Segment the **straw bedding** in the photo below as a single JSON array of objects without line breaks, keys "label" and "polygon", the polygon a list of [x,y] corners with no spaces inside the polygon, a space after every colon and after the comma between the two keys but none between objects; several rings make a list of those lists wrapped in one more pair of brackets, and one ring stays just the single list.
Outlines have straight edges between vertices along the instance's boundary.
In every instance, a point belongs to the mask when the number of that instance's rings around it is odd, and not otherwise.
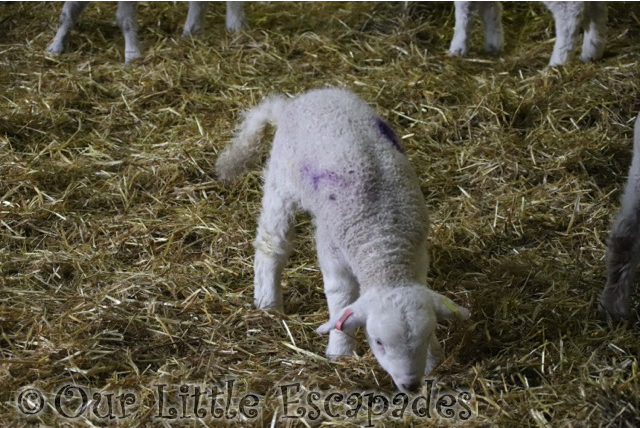
[{"label": "straw bedding", "polygon": [[[216,156],[228,140],[240,112],[273,91],[294,94],[323,84],[350,87],[375,106],[396,130],[418,172],[432,217],[430,286],[471,309],[472,319],[440,330],[447,356],[434,373],[440,385],[470,387],[477,407],[467,426],[541,427],[640,426],[638,309],[627,322],[613,323],[597,318],[595,300],[605,281],[603,260],[607,233],[630,162],[632,121],[638,111],[638,70],[640,66],[640,7],[627,2],[610,5],[610,35],[604,61],[545,70],[553,45],[552,16],[538,3],[505,4],[506,52],[498,58],[483,55],[479,28],[469,58],[449,58],[446,53],[454,24],[451,3],[413,3],[405,13],[401,3],[253,3],[246,6],[250,28],[237,35],[225,32],[222,2],[209,8],[206,33],[193,39],[178,36],[187,11],[185,4],[143,3],[138,10],[143,59],[124,67],[122,37],[114,21],[114,3],[95,3],[87,9],[72,34],[68,52],[58,57],[43,52],[55,32],[61,3],[18,3],[0,6],[0,419],[4,426],[44,425],[103,426],[108,422],[83,418],[62,419],[51,409],[28,419],[17,409],[15,396],[26,385],[49,393],[67,382],[103,391],[134,390],[140,402],[131,419],[108,421],[112,426],[160,426],[171,421],[154,419],[154,384],[211,383],[231,376],[240,391],[255,391],[264,401],[256,426],[361,425],[354,420],[279,420],[278,382],[299,381],[303,390],[374,390],[393,395],[394,387],[364,344],[360,356],[329,363],[324,357],[325,338],[313,330],[328,317],[308,217],[299,216],[295,251],[284,274],[285,316],[270,314],[252,308],[252,244],[262,191],[259,169],[232,185],[223,184],[212,174]],[[379,426],[426,424],[407,418],[379,420]],[[171,423],[175,426],[202,426],[193,418]]]}]

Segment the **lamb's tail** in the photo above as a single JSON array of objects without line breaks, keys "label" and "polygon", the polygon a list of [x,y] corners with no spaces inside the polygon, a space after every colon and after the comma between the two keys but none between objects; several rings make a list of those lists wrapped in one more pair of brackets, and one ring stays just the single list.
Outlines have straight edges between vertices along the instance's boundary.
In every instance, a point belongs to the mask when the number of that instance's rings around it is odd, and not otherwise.
[{"label": "lamb's tail", "polygon": [[215,167],[218,177],[224,180],[229,180],[238,176],[248,168],[256,159],[260,151],[259,149],[265,127],[269,123],[277,125],[280,114],[288,101],[284,96],[275,94],[265,98],[261,103],[243,113],[243,118],[236,128],[232,140],[219,155]]}]

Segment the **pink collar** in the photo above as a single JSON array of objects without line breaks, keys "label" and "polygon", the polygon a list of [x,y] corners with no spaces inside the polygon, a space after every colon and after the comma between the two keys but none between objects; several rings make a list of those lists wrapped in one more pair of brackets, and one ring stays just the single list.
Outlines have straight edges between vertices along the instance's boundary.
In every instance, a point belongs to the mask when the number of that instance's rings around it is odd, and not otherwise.
[{"label": "pink collar", "polygon": [[343,313],[340,317],[336,324],[336,328],[338,331],[342,331],[343,324],[347,319],[347,318],[353,314],[353,310],[349,307]]}]

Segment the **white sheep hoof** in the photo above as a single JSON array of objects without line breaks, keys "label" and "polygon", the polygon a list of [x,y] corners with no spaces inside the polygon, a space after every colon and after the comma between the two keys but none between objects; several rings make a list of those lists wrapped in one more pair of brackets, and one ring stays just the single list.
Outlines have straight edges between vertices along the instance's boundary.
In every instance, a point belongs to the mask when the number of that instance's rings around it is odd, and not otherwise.
[{"label": "white sheep hoof", "polygon": [[601,59],[601,58],[603,54],[602,49],[599,48],[595,46],[592,46],[587,49],[583,49],[583,50],[580,56],[581,61],[586,62],[592,62]]},{"label": "white sheep hoof", "polygon": [[46,51],[50,53],[56,54],[60,54],[61,53],[65,50],[64,45],[63,43],[57,42],[52,42],[47,46]]},{"label": "white sheep hoof", "polygon": [[461,57],[466,55],[468,52],[468,47],[460,44],[454,43],[452,42],[451,46],[448,52],[450,56],[457,56]]},{"label": "white sheep hoof", "polygon": [[185,26],[182,36],[186,37],[194,35],[201,33],[203,29],[202,25],[196,24],[198,25]]},{"label": "white sheep hoof", "polygon": [[125,52],[125,63],[128,64],[134,60],[141,57],[141,52],[138,50],[131,50],[133,51],[129,51]]},{"label": "white sheep hoof", "polygon": [[243,20],[241,19],[228,19],[226,23],[226,27],[228,31],[236,32],[240,31],[244,28],[245,24]]}]

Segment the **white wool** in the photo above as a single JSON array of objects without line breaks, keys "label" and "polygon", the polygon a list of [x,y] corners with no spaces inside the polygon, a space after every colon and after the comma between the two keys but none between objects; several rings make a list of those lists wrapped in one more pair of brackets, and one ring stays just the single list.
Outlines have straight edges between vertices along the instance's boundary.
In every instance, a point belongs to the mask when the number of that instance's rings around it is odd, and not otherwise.
[{"label": "white wool", "polygon": [[[137,13],[137,1],[119,1],[116,15],[116,19],[125,39],[125,64],[142,55],[138,39],[138,31],[136,19]],[[79,1],[66,1],[61,12],[59,28],[54,38],[47,47],[47,51],[54,53],[60,53],[65,50],[71,29],[89,2]],[[188,15],[184,26],[183,35],[194,34],[202,30],[205,11],[206,2],[191,1],[189,5]],[[242,2],[236,2],[228,1],[227,6],[226,25],[229,30],[237,31],[243,27],[245,20]]]},{"label": "white wool", "polygon": [[[561,1],[555,2],[543,2],[552,13],[555,21],[556,37],[554,48],[549,65],[553,66],[566,64],[572,56],[581,27],[585,29],[581,58],[585,62],[601,58],[604,51],[607,29],[607,9],[606,2]],[[501,20],[501,14],[502,8],[499,2],[483,2],[455,1],[455,29],[449,51],[451,55],[457,55],[462,56],[468,53],[474,14],[479,11],[483,21],[485,33],[485,50],[489,53],[499,53],[503,47],[503,32]]]},{"label": "white wool", "polygon": [[241,173],[257,155],[263,129],[267,123],[273,123],[277,128],[265,173],[264,194],[255,246],[255,305],[282,311],[281,272],[291,248],[293,217],[298,208],[313,215],[318,256],[331,318],[317,331],[330,334],[327,354],[332,357],[352,354],[355,346],[352,337],[335,328],[343,320],[343,330],[350,331],[359,326],[366,326],[368,339],[378,360],[402,391],[417,388],[425,371],[431,371],[441,356],[441,348],[435,336],[436,320],[453,317],[468,318],[469,312],[426,287],[428,215],[417,177],[393,131],[362,99],[348,90],[333,88],[311,90],[291,100],[272,95],[245,114],[230,145],[220,155],[216,164],[218,175],[228,180]]}]

